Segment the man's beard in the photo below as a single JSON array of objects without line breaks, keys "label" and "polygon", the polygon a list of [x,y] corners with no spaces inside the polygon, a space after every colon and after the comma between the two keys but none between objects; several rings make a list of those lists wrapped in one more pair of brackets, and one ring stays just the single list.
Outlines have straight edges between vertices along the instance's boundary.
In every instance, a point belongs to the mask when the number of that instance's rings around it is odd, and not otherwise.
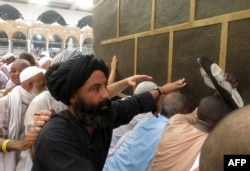
[{"label": "man's beard", "polygon": [[36,96],[42,92],[43,91],[39,91],[35,86],[33,86],[29,93],[31,94],[32,98],[36,97]]},{"label": "man's beard", "polygon": [[[100,102],[96,105],[92,104],[87,104],[82,98],[78,98],[78,99],[74,107],[73,106],[74,111],[79,118],[79,121],[84,125],[93,127],[97,129],[103,128],[111,124],[113,117],[112,111],[111,108],[111,101],[108,99],[106,99]],[[104,109],[103,108],[104,106],[108,107]]]}]

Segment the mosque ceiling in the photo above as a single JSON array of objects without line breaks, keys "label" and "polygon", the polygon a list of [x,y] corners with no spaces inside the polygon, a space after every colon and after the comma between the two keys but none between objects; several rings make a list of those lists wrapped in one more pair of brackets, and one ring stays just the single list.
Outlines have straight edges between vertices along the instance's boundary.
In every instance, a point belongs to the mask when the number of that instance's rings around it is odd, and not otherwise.
[{"label": "mosque ceiling", "polygon": [[[50,10],[46,11],[39,16],[36,20],[46,24],[58,24],[64,26],[68,25],[67,24],[63,17],[58,13],[56,12],[56,8],[79,11],[90,11],[92,10],[93,2],[92,0],[47,0],[47,2],[46,6],[45,4],[42,5],[53,8]],[[22,15],[17,9],[10,5],[6,4],[0,6],[0,18],[4,20],[15,20],[24,19]],[[92,28],[92,16],[88,15],[79,20],[76,26],[80,28],[82,28],[85,26],[91,26]],[[10,2],[26,4],[34,4],[36,0],[4,0],[2,1]],[[44,3],[45,0],[39,0],[39,1]],[[54,7],[55,10],[53,10]],[[92,4],[87,4],[90,3]]]},{"label": "mosque ceiling", "polygon": [[94,0],[1,0],[4,1],[17,3],[28,4],[35,4],[42,5],[53,8],[58,8],[72,10],[81,11],[85,11],[90,12],[92,11],[93,1]]}]

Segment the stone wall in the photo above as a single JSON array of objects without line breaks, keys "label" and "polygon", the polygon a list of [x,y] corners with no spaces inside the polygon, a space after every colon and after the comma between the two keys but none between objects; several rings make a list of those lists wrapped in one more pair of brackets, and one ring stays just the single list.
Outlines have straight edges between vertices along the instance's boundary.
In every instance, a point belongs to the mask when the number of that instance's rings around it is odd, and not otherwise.
[{"label": "stone wall", "polygon": [[[240,81],[240,90],[246,105],[250,102],[250,48],[249,44],[250,40],[250,0],[188,0],[184,1],[168,0],[94,0],[93,21],[93,27],[95,40],[94,45],[94,49],[96,56],[100,56],[108,63],[110,63],[113,55],[117,55],[119,61],[118,68],[118,75],[117,80],[136,74],[148,74],[153,76],[155,82],[160,85],[185,77],[189,85],[182,91],[187,94],[195,106],[203,96],[213,93],[213,91],[205,85],[199,71],[199,66],[197,62],[198,57],[205,56],[217,63],[227,72],[231,73]],[[122,93],[129,95],[133,93],[133,89],[129,88]]]}]

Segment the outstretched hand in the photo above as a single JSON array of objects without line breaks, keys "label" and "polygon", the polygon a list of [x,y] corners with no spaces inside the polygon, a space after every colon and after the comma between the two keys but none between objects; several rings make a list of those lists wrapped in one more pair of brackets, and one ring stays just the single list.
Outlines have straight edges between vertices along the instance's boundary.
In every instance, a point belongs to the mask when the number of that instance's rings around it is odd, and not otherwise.
[{"label": "outstretched hand", "polygon": [[111,70],[116,70],[117,68],[118,60],[116,56],[114,55],[111,62]]},{"label": "outstretched hand", "polygon": [[159,87],[162,94],[166,94],[171,92],[176,91],[184,87],[185,85],[186,87],[186,81],[183,77],[182,79],[169,83],[166,84],[160,87]]},{"label": "outstretched hand", "polygon": [[[170,83],[168,83],[160,87],[159,88],[160,91],[162,95],[165,95],[171,92],[177,91],[182,88],[186,86],[186,81],[184,78]],[[161,96],[159,96],[158,91],[156,97],[155,95],[156,103],[156,109],[157,115],[160,111],[160,108]],[[155,116],[157,116],[156,114]]]},{"label": "outstretched hand", "polygon": [[135,76],[128,77],[127,80],[129,86],[136,86],[137,83],[143,81],[149,81],[153,79],[151,76],[145,75],[133,75]]}]

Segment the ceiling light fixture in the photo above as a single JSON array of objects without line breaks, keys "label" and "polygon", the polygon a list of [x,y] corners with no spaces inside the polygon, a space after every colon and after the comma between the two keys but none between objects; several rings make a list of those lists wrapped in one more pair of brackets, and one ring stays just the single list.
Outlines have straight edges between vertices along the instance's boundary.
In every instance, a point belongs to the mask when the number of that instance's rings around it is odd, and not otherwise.
[{"label": "ceiling light fixture", "polygon": [[48,4],[48,0],[29,0],[30,3],[40,5],[44,5],[44,6]]},{"label": "ceiling light fixture", "polygon": [[85,1],[80,0],[76,0],[77,3],[80,9],[86,9],[87,10],[92,9],[93,5],[93,0],[83,0]]}]

